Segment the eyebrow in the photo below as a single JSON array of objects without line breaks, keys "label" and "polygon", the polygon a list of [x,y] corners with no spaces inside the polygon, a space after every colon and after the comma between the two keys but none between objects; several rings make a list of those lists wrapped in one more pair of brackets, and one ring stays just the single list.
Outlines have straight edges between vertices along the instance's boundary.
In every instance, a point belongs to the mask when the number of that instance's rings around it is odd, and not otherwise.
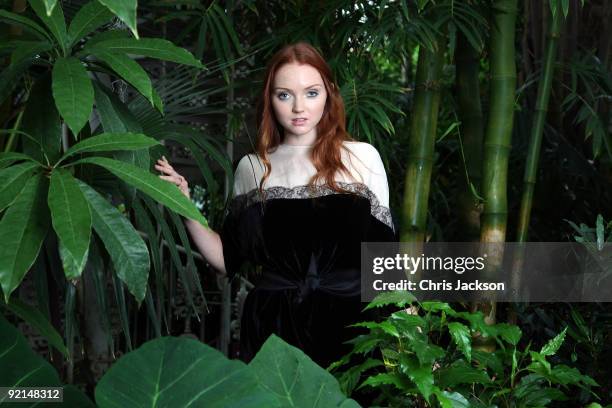
[{"label": "eyebrow", "polygon": [[[316,84],[315,84],[308,86],[305,88],[303,89],[307,89],[312,88],[317,86],[322,87],[323,87],[323,85],[318,83]],[[276,90],[281,89],[291,91],[293,90],[289,88],[279,87],[275,87],[274,89]]]}]

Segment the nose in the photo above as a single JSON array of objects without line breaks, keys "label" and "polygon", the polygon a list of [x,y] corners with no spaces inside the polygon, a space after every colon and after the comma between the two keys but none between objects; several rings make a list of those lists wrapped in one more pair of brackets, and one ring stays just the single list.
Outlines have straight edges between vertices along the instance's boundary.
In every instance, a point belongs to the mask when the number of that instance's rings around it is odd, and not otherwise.
[{"label": "nose", "polygon": [[292,111],[295,113],[298,113],[303,111],[303,103],[301,99],[302,98],[294,98],[294,102]]}]

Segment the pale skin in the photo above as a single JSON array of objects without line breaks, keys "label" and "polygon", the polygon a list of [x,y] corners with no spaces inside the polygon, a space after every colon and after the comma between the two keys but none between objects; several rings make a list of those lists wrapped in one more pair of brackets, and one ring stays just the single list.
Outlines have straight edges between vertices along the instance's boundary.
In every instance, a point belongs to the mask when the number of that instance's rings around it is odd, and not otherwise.
[{"label": "pale skin", "polygon": [[[321,75],[313,66],[290,63],[282,66],[278,69],[273,80],[271,97],[274,114],[277,120],[284,129],[284,143],[294,145],[309,145],[315,143],[317,136],[316,127],[323,115],[327,94]],[[225,276],[226,272],[221,238],[217,232],[203,226],[197,221],[190,219],[186,219],[185,224],[199,252],[216,271],[219,276]],[[188,184],[184,177],[174,170],[164,156],[155,165],[156,169],[162,173],[159,177],[171,183],[175,184],[186,197],[190,198]]]}]

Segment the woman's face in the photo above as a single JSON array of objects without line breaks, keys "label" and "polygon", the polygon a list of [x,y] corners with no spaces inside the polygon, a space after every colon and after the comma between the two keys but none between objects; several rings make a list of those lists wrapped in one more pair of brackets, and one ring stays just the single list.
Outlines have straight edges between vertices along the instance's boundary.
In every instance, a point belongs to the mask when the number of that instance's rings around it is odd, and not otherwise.
[{"label": "woman's face", "polygon": [[317,69],[309,65],[303,65],[295,63],[287,63],[278,69],[272,83],[272,106],[276,118],[285,131],[285,141],[294,144],[313,144],[317,138],[316,127],[323,114],[327,97],[327,93],[321,76]]}]

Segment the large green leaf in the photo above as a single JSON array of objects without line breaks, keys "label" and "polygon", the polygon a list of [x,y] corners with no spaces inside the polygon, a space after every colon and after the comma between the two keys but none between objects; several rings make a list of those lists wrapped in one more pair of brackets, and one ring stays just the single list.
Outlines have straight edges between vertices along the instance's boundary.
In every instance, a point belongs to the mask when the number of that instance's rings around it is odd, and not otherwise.
[{"label": "large green leaf", "polygon": [[153,104],[153,93],[151,81],[145,70],[137,63],[132,59],[126,55],[121,53],[108,52],[98,48],[94,48],[91,53],[105,63],[122,78],[131,85]]},{"label": "large green leaf", "polygon": [[56,348],[59,351],[68,359],[68,351],[60,335],[45,316],[41,312],[38,307],[34,307],[19,300],[20,299],[13,298],[9,304],[6,304],[0,300],[0,304],[1,304],[35,329],[47,340],[49,344]]},{"label": "large green leaf", "polygon": [[430,365],[424,366],[420,365],[418,361],[412,357],[405,354],[400,354],[400,358],[401,364],[400,368],[401,372],[409,377],[415,384],[423,396],[428,402],[431,395],[435,389],[433,375],[431,367]]},{"label": "large green leaf", "polygon": [[97,385],[95,392],[96,403],[100,408],[113,407],[173,407],[242,408],[279,407],[271,394],[260,388],[252,371],[241,361],[228,359],[218,351],[201,342],[186,338],[164,337],[147,342],[138,349],[123,356],[111,367]]},{"label": "large green leaf", "polygon": [[93,108],[94,94],[93,88],[86,69],[78,59],[73,57],[67,58],[59,58],[55,63],[53,69],[53,95],[58,110],[76,137],[78,133],[88,120]]},{"label": "large green leaf", "polygon": [[52,171],[48,199],[48,203],[51,213],[53,226],[61,243],[68,252],[77,270],[65,270],[67,279],[75,279],[79,277],[85,266],[87,260],[91,234],[92,220],[91,212],[88,203],[74,177],[67,170],[57,168]]},{"label": "large green leaf", "polygon": [[337,380],[329,373],[317,365],[305,354],[300,350],[286,343],[275,335],[271,335],[266,341],[249,365],[255,372],[261,385],[275,395],[281,407],[315,407],[319,406],[332,407],[360,407],[357,403],[343,395]]},{"label": "large green leaf", "polygon": [[0,272],[0,281],[7,303],[12,292],[17,288],[36,259],[49,226],[49,216],[46,202],[48,185],[46,178],[42,175],[37,175],[29,180],[13,204],[6,212],[0,222]]},{"label": "large green leaf", "polygon": [[88,48],[92,53],[97,49],[105,50],[109,52],[141,55],[153,58],[175,62],[181,64],[202,68],[202,64],[189,52],[183,48],[176,46],[171,42],[163,39],[153,38],[144,38],[139,40],[131,38],[125,39],[113,39],[99,42]]},{"label": "large green leaf", "polygon": [[174,211],[184,216],[200,222],[203,226],[208,226],[207,221],[195,206],[192,201],[182,194],[177,186],[159,178],[147,171],[130,164],[111,159],[99,157],[91,157],[80,160],[74,163],[86,163],[98,165],[104,168],[124,181],[140,190]]},{"label": "large green leaf", "polygon": [[93,152],[136,150],[145,149],[160,144],[157,140],[146,136],[142,134],[132,133],[127,132],[125,133],[105,133],[88,138],[71,147],[62,158],[62,160],[70,156],[77,154]]},{"label": "large green leaf", "polygon": [[47,8],[43,0],[28,0],[33,10],[40,19],[49,29],[57,41],[64,53],[66,53],[67,35],[65,20],[60,3],[55,7],[50,15],[47,14]]},{"label": "large green leaf", "polygon": [[[103,128],[105,132],[122,133],[130,132],[133,133],[143,133],[141,126],[126,105],[117,98],[110,90],[99,84],[94,84],[95,97],[98,114]],[[148,170],[150,166],[150,159],[148,149],[131,150],[116,151],[113,156],[118,160],[124,161],[138,166]],[[132,202],[136,192],[135,188],[129,186],[122,181],[119,181],[121,192],[125,194],[127,201]]]},{"label": "large green leaf", "polygon": [[94,83],[95,99],[100,121],[105,132],[119,133],[124,132],[142,133],[142,128],[136,119],[129,110],[126,105],[121,102],[111,91],[97,83]]},{"label": "large green leaf", "polygon": [[15,41],[18,45],[14,50],[11,55],[11,64],[14,65],[18,64],[22,61],[31,58],[33,58],[37,55],[47,51],[52,48],[52,44],[47,41]]},{"label": "large green leaf", "polygon": [[18,25],[42,39],[51,40],[46,31],[39,25],[35,22],[28,18],[15,13],[10,12],[5,10],[0,10],[0,22],[6,22],[13,25]]},{"label": "large green leaf", "polygon": [[[63,387],[63,402],[53,404],[62,407],[94,407],[93,403],[77,388],[71,385],[63,385],[60,381],[58,374],[47,361],[32,350],[24,336],[4,318],[0,315],[0,353],[0,385],[10,387]],[[20,407],[28,407],[41,406],[40,402],[14,404]],[[12,406],[0,399],[0,404]]]},{"label": "large green leaf", "polygon": [[51,75],[47,74],[37,80],[31,90],[22,120],[22,130],[32,136],[39,143],[36,143],[28,139],[22,139],[24,152],[40,162],[46,163],[41,147],[51,163],[55,162],[60,156],[61,142],[61,123],[59,115],[55,107],[51,89]]},{"label": "large green leaf", "polygon": [[24,163],[16,165],[0,170],[0,212],[3,210],[13,202],[21,191],[33,172],[40,166],[37,163],[28,161]]},{"label": "large green leaf", "polygon": [[111,11],[128,26],[136,38],[138,38],[137,25],[137,0],[97,0],[102,4],[106,6]]},{"label": "large green leaf", "polygon": [[34,159],[29,156],[22,153],[14,152],[2,152],[0,155],[0,170],[8,166],[17,161],[25,160],[27,161],[31,161],[35,162]]},{"label": "large green leaf", "polygon": [[94,0],[81,7],[71,22],[68,30],[68,34],[71,46],[75,44],[84,37],[112,19],[113,15],[108,9],[97,1]]},{"label": "large green leaf", "polygon": [[79,186],[89,203],[92,214],[93,227],[103,243],[112,260],[118,276],[127,285],[128,289],[135,297],[139,303],[144,299],[150,266],[149,255],[146,245],[138,233],[127,219],[103,197],[91,187],[78,179]]}]

